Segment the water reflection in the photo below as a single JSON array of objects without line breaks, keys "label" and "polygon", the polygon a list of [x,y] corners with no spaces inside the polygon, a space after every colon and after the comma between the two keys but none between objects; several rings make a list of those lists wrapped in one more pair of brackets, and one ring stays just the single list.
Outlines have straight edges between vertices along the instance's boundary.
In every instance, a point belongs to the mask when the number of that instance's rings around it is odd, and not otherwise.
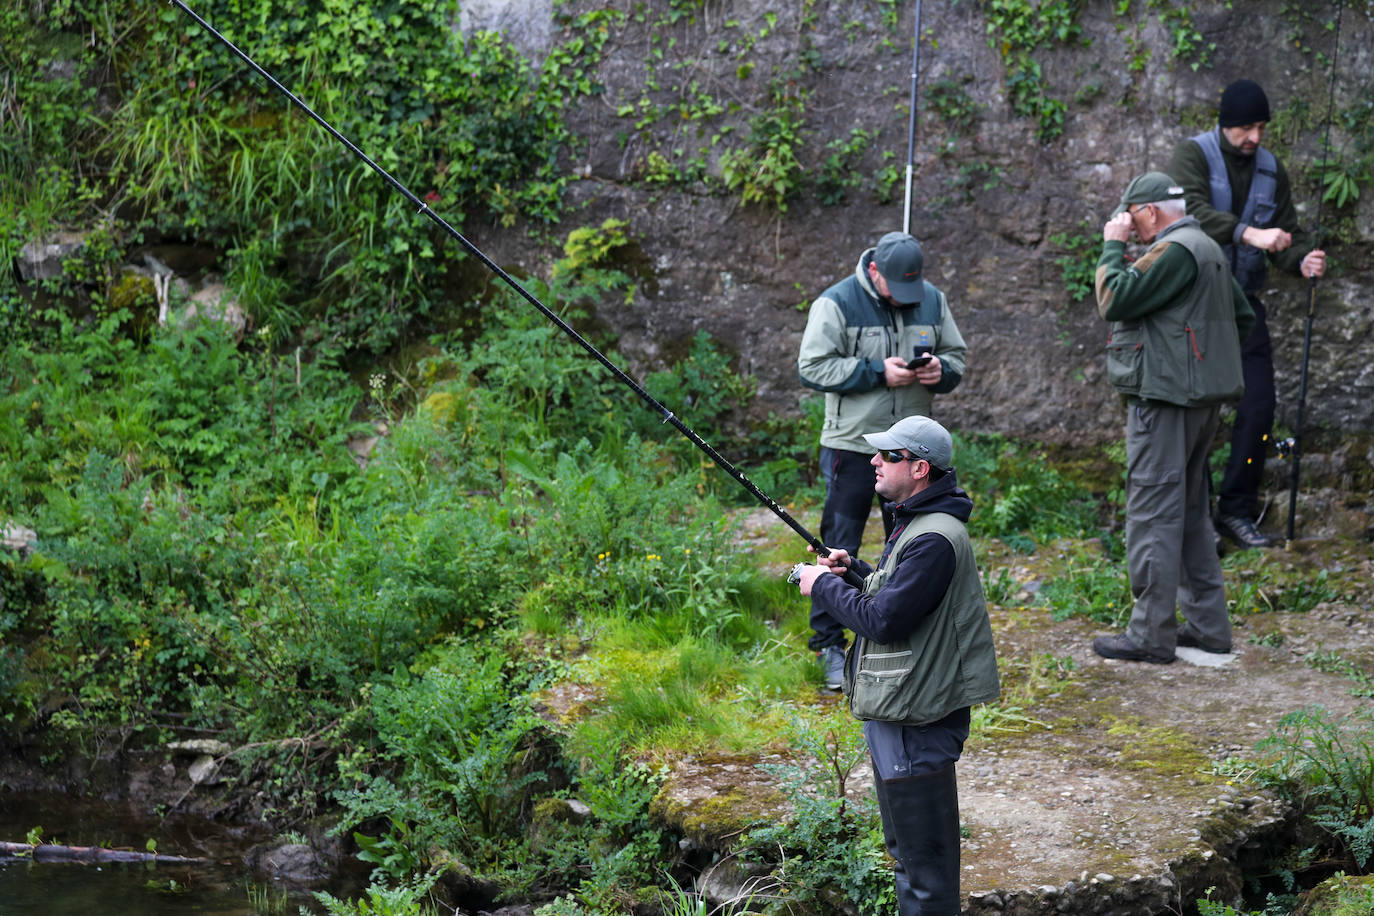
[{"label": "water reflection", "polygon": [[94,913],[127,916],[170,916],[193,913],[214,916],[271,916],[282,913],[294,913],[313,898],[300,891],[290,892],[269,886],[252,889],[246,876],[219,865],[207,869],[119,864],[90,865],[22,862],[7,860],[0,864],[0,916],[89,916]]},{"label": "water reflection", "polygon": [[[247,870],[242,855],[253,845],[271,840],[271,833],[181,816],[158,819],[141,814],[124,805],[38,794],[0,794],[0,841],[24,842],[29,831],[41,827],[43,842],[80,846],[103,846],[144,851],[151,839],[160,853],[205,858],[205,862],[192,865],[101,863],[52,863],[0,858],[0,916],[90,916],[175,916],[192,913],[213,916],[273,916],[297,913],[301,905],[316,909],[308,889],[284,886]],[[340,895],[349,893],[345,888],[329,886],[323,888]]]}]

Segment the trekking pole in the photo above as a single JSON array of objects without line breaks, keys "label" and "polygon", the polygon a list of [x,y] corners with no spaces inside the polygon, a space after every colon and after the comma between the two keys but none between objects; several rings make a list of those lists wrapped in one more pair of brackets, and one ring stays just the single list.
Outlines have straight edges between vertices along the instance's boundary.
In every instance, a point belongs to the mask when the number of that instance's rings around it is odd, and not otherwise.
[{"label": "trekking pole", "polygon": [[[831,551],[737,468],[581,335],[434,211],[422,200],[370,158],[352,142],[283,85],[265,69],[191,9],[183,0],[168,0],[193,19],[297,107],[343,145],[356,157],[375,172],[394,190],[416,206],[417,212],[426,216],[574,341],[642,399],[646,405],[659,414],[663,421],[670,424],[807,542],[818,555],[830,556]],[[863,579],[851,567],[844,575],[845,580],[856,587],[862,587]]]},{"label": "trekking pole", "polygon": [[915,135],[916,129],[918,70],[921,12],[921,0],[915,0],[915,17],[909,113],[908,148],[905,178],[906,179],[903,218],[903,232],[910,234],[912,186],[913,180]]},{"label": "trekking pole", "polygon": [[[1285,538],[1287,547],[1294,540],[1297,496],[1299,488],[1303,418],[1309,378],[1310,354],[1315,312],[1315,293],[1319,277],[1309,276],[1307,306],[1301,363],[1299,391],[1293,435],[1283,443],[1291,459],[1288,510]],[[1325,198],[1325,176],[1328,163],[1330,131],[1334,108],[1334,94],[1340,43],[1341,13],[1345,4],[1341,1],[1337,6],[1333,56],[1329,86],[1328,112],[1324,133],[1322,163],[1318,186],[1318,207],[1314,235],[1314,250],[1320,250],[1322,210]]]}]

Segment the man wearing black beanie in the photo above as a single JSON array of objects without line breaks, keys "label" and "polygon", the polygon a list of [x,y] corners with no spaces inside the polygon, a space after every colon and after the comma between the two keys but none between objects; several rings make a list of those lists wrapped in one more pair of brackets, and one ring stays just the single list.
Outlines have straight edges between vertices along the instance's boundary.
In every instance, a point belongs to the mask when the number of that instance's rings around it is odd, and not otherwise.
[{"label": "man wearing black beanie", "polygon": [[1264,307],[1257,296],[1265,281],[1268,263],[1297,276],[1321,277],[1325,270],[1325,255],[1299,226],[1287,173],[1271,152],[1260,145],[1270,117],[1269,102],[1261,86],[1249,79],[1238,79],[1221,92],[1217,128],[1179,142],[1173,153],[1168,172],[1184,189],[1188,215],[1198,218],[1203,230],[1221,245],[1255,314],[1255,325],[1241,347],[1245,392],[1236,408],[1229,457],[1218,494],[1216,530],[1244,547],[1271,547],[1274,539],[1258,530],[1259,496],[1276,403],[1271,342]]}]

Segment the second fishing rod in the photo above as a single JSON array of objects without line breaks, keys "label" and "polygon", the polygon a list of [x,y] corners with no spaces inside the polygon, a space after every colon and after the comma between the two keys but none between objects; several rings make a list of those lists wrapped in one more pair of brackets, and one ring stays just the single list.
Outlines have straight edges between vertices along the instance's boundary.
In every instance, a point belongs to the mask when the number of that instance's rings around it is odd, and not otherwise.
[{"label": "second fishing rod", "polygon": [[[671,425],[808,543],[817,554],[828,556],[832,552],[774,500],[760,489],[743,473],[591,343],[445,220],[431,209],[428,204],[384,169],[241,49],[190,8],[183,0],[169,0],[235,55],[386,182],[389,186],[415,206],[418,213],[428,218],[582,348],[661,417],[662,421]],[[846,581],[861,588],[863,579],[851,568],[845,574]]]}]

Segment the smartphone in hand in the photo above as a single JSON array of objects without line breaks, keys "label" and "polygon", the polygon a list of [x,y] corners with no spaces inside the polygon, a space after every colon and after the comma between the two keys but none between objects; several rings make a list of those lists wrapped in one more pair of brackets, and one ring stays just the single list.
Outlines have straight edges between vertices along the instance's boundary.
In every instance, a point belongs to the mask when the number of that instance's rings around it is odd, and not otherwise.
[{"label": "smartphone in hand", "polygon": [[919,351],[913,359],[907,363],[907,368],[913,370],[929,363],[933,357],[930,351],[928,349]]}]

